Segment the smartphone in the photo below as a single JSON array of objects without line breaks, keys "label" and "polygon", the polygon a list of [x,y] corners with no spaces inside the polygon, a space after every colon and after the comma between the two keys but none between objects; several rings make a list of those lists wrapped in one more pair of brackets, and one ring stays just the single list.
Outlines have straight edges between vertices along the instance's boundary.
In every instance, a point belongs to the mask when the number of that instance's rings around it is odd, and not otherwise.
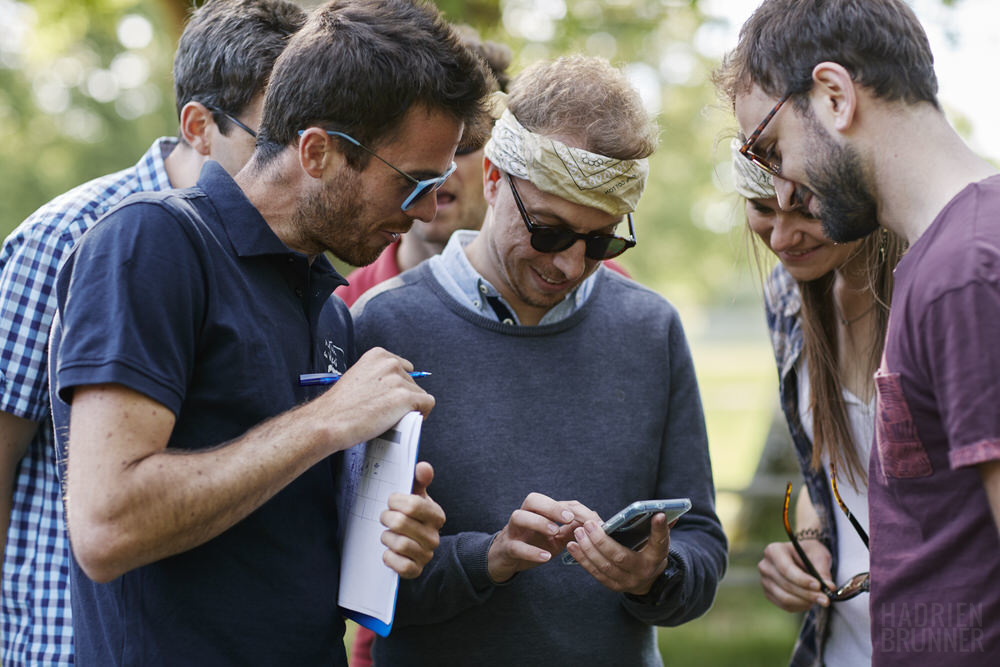
[{"label": "smartphone", "polygon": [[[658,513],[665,513],[669,524],[685,513],[691,508],[691,502],[689,498],[637,501],[627,506],[602,524],[603,531],[624,546],[636,550],[641,549],[648,540],[651,520]],[[565,564],[576,564],[575,560],[567,551],[562,554],[562,559]]]}]

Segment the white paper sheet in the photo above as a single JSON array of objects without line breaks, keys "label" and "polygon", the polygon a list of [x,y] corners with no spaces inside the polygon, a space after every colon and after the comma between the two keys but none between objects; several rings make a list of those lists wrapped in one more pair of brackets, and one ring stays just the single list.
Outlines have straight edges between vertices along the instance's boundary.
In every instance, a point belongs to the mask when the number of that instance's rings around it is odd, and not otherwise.
[{"label": "white paper sheet", "polygon": [[359,482],[350,498],[341,556],[340,585],[338,603],[345,615],[382,636],[387,636],[391,628],[398,586],[398,575],[382,562],[382,555],[386,548],[381,542],[381,535],[385,528],[379,521],[380,514],[386,509],[389,494],[411,492],[422,421],[421,412],[410,412],[394,427],[381,436],[366,442],[363,459],[355,458],[351,465],[360,465],[360,475],[352,476]]}]

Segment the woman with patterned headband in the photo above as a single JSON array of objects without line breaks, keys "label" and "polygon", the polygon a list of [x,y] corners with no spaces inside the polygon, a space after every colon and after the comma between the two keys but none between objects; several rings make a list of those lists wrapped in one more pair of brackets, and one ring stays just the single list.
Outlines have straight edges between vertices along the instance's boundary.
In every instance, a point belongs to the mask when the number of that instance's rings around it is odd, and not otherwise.
[{"label": "woman with patterned headband", "polygon": [[[874,372],[880,362],[892,285],[892,270],[905,249],[901,239],[884,230],[863,240],[838,245],[823,235],[820,221],[801,209],[788,211],[780,209],[770,175],[739,153],[739,141],[732,145],[734,179],[737,192],[744,197],[749,228],[780,261],[768,277],[764,290],[769,330],[778,368],[781,402],[808,493],[800,493],[794,510],[796,530],[789,541],[769,544],[758,566],[765,595],[773,604],[789,612],[807,612],[790,664],[858,667],[871,662],[867,585],[868,558],[867,541],[867,467],[874,429]],[[834,507],[834,498],[843,501],[844,512]]]}]

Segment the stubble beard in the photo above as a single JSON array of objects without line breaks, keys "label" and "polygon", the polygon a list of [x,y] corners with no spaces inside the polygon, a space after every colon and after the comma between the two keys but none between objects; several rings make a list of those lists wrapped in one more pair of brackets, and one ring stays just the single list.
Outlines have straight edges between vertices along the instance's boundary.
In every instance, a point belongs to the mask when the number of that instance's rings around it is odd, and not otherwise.
[{"label": "stubble beard", "polygon": [[343,261],[354,266],[364,266],[374,262],[388,243],[375,246],[370,245],[373,230],[363,228],[363,214],[365,209],[360,196],[350,194],[358,192],[359,179],[348,177],[337,182],[337,192],[343,194],[339,196],[329,188],[316,192],[311,192],[301,197],[295,219],[299,233]]}]

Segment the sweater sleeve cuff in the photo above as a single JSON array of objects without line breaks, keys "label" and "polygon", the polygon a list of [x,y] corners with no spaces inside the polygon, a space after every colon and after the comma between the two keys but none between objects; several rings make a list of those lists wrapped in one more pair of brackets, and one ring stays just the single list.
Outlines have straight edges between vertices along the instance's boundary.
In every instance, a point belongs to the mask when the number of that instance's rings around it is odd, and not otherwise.
[{"label": "sweater sleeve cuff", "polygon": [[494,538],[494,534],[474,533],[468,533],[459,535],[456,546],[456,555],[474,589],[481,592],[496,585],[490,578],[488,570],[488,552]]},{"label": "sweater sleeve cuff", "polygon": [[661,604],[672,596],[683,583],[686,570],[686,565],[679,552],[672,550],[669,553],[667,566],[646,594],[640,595],[624,594],[628,600],[639,604],[656,606]]}]

